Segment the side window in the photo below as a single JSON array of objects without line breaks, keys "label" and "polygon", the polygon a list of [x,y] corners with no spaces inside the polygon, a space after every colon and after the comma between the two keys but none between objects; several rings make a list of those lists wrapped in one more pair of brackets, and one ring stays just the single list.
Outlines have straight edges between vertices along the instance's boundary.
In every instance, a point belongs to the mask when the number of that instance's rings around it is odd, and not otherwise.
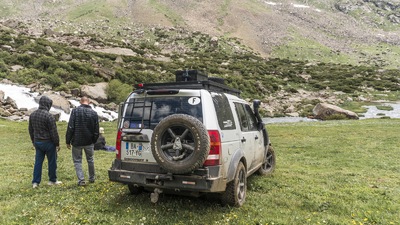
[{"label": "side window", "polygon": [[239,121],[241,128],[242,131],[248,131],[248,122],[245,111],[243,105],[239,103],[235,103],[235,106]]},{"label": "side window", "polygon": [[249,126],[249,130],[255,131],[256,129],[257,131],[257,120],[252,110],[249,105],[245,105],[245,110],[247,115]]},{"label": "side window", "polygon": [[219,93],[211,92],[211,94],[213,101],[214,106],[216,111],[218,123],[221,130],[235,130],[236,126],[234,120],[232,111],[227,98],[224,93]]}]

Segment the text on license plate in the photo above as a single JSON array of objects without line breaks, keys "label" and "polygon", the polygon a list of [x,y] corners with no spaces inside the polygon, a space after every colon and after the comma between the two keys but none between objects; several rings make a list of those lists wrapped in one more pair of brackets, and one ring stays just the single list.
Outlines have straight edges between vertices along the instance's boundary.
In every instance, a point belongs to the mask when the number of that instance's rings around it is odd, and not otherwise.
[{"label": "text on license plate", "polygon": [[131,142],[127,142],[126,145],[126,156],[139,157],[141,157],[143,152],[147,150],[148,148],[148,146],[147,145],[143,143]]}]

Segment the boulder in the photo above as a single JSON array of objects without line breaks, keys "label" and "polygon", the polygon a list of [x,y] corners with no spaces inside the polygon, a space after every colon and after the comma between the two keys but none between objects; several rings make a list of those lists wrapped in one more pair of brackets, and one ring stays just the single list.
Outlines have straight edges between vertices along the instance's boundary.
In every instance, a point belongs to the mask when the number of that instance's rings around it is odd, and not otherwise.
[{"label": "boulder", "polygon": [[314,108],[313,110],[314,118],[318,119],[325,120],[330,116],[336,114],[341,114],[346,115],[347,118],[352,119],[359,119],[358,115],[355,113],[348,110],[346,110],[334,105],[322,103],[318,103]]},{"label": "boulder", "polygon": [[121,56],[117,56],[116,60],[114,61],[118,62],[122,62],[120,63],[124,62]]},{"label": "boulder", "polygon": [[40,96],[37,96],[35,99],[36,102],[40,102],[39,101],[42,96],[46,96],[50,98],[53,102],[52,107],[56,108],[61,109],[66,113],[68,114],[70,113],[70,109],[68,100],[62,96],[60,95],[55,94],[51,92],[47,92]]},{"label": "boulder", "polygon": [[9,51],[13,50],[12,49],[12,47],[7,45],[2,45],[0,46],[2,50]]},{"label": "boulder", "polygon": [[21,119],[21,117],[16,115],[13,115],[9,117],[8,120],[13,121],[20,121]]},{"label": "boulder", "polygon": [[211,48],[216,48],[218,45],[218,37],[212,37],[210,41]]},{"label": "boulder", "polygon": [[69,61],[71,61],[73,59],[72,56],[64,54],[61,56],[64,60]]},{"label": "boulder", "polygon": [[9,111],[2,108],[0,108],[0,116],[4,117],[8,117],[12,115]]},{"label": "boulder", "polygon": [[46,50],[52,53],[53,55],[54,53],[53,49],[49,46],[46,46]]},{"label": "boulder", "polygon": [[61,113],[60,112],[50,111],[50,112],[53,116],[56,122],[59,121],[60,117],[61,117]]},{"label": "boulder", "polygon": [[[61,113],[60,112],[56,112],[51,110],[49,112],[52,114],[55,119],[55,121],[59,121],[60,117],[61,117]],[[25,114],[27,116],[23,118],[29,118],[29,117],[32,113],[38,109],[37,107],[29,109]]]},{"label": "boulder", "polygon": [[80,90],[77,88],[72,89],[70,91],[72,96],[74,97],[78,97],[80,94]]},{"label": "boulder", "polygon": [[99,102],[100,103],[106,103],[107,99],[106,91],[107,83],[103,82],[102,83],[98,83],[93,85],[83,85],[81,88],[81,94],[82,96],[86,96]]},{"label": "boulder", "polygon": [[18,109],[18,107],[14,100],[10,97],[8,96],[5,100],[6,104],[13,106],[12,107],[12,108],[17,109]]},{"label": "boulder", "polygon": [[138,54],[131,49],[124,48],[120,48],[116,47],[118,48],[110,48],[98,49],[96,50],[97,52],[108,53],[112,54],[121,55],[135,56]]},{"label": "boulder", "polygon": [[13,28],[13,29],[18,27],[19,26],[21,22],[20,21],[12,20],[14,19],[10,19],[6,21],[2,24],[5,26],[10,27],[8,28]]},{"label": "boulder", "polygon": [[5,93],[4,92],[0,90],[0,103],[3,104],[4,103],[4,99]]},{"label": "boulder", "polygon": [[24,67],[19,65],[13,65],[15,66],[11,66],[10,69],[10,70],[14,72],[14,71],[18,71],[19,70],[24,69]]},{"label": "boulder", "polygon": [[59,36],[60,36],[60,33],[58,32],[56,32],[50,29],[46,29],[42,32],[46,35],[49,36],[54,36],[52,35]]},{"label": "boulder", "polygon": [[99,76],[104,78],[108,81],[114,78],[115,76],[115,70],[114,70],[110,68],[103,67],[96,70],[96,71]]}]

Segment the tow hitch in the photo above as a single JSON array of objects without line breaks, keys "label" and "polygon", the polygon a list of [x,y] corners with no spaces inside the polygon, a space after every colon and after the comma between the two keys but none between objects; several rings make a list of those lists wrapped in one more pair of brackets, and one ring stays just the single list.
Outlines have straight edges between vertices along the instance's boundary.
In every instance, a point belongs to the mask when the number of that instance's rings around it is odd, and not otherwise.
[{"label": "tow hitch", "polygon": [[150,198],[151,198],[151,202],[154,203],[156,203],[157,202],[159,198],[159,194],[160,194],[164,191],[158,188],[155,188],[154,191],[154,193],[151,193]]}]

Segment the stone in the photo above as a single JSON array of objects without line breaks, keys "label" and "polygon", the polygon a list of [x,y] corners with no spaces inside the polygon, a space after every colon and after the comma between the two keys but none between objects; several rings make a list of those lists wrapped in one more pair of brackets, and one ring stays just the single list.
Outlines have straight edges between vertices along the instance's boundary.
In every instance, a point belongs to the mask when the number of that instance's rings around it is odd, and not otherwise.
[{"label": "stone", "polygon": [[7,45],[1,45],[1,49],[7,51],[11,51],[12,49],[12,47]]},{"label": "stone", "polygon": [[267,89],[262,85],[260,81],[257,81],[255,86],[263,93],[271,93],[267,90],[269,89]]},{"label": "stone", "polygon": [[4,117],[8,117],[12,115],[9,111],[2,108],[0,108],[0,116]]},{"label": "stone", "polygon": [[292,105],[291,105],[284,111],[287,115],[289,113],[294,113],[295,111],[295,107]]},{"label": "stone", "polygon": [[210,41],[211,48],[216,48],[218,45],[218,37],[212,37]]},{"label": "stone", "polygon": [[114,78],[115,76],[115,70],[111,69],[112,68],[103,67],[102,68],[98,68],[96,71],[99,76],[104,78],[108,81]]},{"label": "stone", "polygon": [[116,62],[124,62],[121,56],[118,56],[115,61]]},{"label": "stone", "polygon": [[4,26],[10,27],[8,28],[13,28],[13,29],[18,27],[21,23],[21,22],[11,19],[8,20],[3,23]]},{"label": "stone", "polygon": [[107,83],[103,82],[92,85],[83,85],[81,88],[81,94],[82,96],[86,96],[99,102],[100,103],[106,103],[107,99],[106,91]]},{"label": "stone", "polygon": [[56,108],[61,109],[66,113],[68,114],[70,113],[70,109],[68,100],[64,97],[60,95],[56,94],[52,92],[46,92],[41,96],[37,96],[35,99],[36,103],[37,101],[37,104],[42,96],[46,96],[50,98],[53,102],[52,107]]},{"label": "stone", "polygon": [[46,46],[46,50],[52,53],[53,55],[54,53],[53,49],[49,46]]},{"label": "stone", "polygon": [[80,96],[80,92],[79,88],[75,88],[70,90],[71,94],[73,97],[76,97]]},{"label": "stone", "polygon": [[4,98],[5,94],[4,91],[0,90],[0,103],[4,103]]},{"label": "stone", "polygon": [[49,111],[53,116],[56,122],[59,121],[60,117],[61,117],[61,113],[60,112],[50,111]]},{"label": "stone", "polygon": [[324,120],[326,120],[329,116],[337,114],[342,114],[346,116],[347,118],[352,119],[359,119],[358,115],[355,113],[348,110],[346,110],[334,105],[323,103],[318,103],[314,108],[313,110],[314,118]]},{"label": "stone", "polygon": [[46,35],[49,36],[60,36],[60,33],[58,32],[56,32],[50,29],[46,29],[42,32]]},{"label": "stone", "polygon": [[20,108],[19,110],[22,112],[28,111],[28,109],[26,108]]},{"label": "stone", "polygon": [[293,113],[284,113],[287,115],[293,117],[299,117],[299,113],[295,112]]},{"label": "stone", "polygon": [[15,65],[13,66],[12,67],[11,65],[10,70],[14,72],[19,70],[24,69],[24,67],[19,65]]},{"label": "stone", "polygon": [[8,96],[5,100],[6,104],[11,105],[14,109],[18,109],[18,107],[14,100],[10,97]]},{"label": "stone", "polygon": [[72,59],[72,56],[64,54],[61,56],[64,60],[69,61],[73,60]]},{"label": "stone", "polygon": [[131,49],[124,48],[120,48],[116,47],[118,48],[112,48],[96,49],[95,51],[104,53],[108,53],[112,54],[121,55],[135,56],[138,54]]}]

